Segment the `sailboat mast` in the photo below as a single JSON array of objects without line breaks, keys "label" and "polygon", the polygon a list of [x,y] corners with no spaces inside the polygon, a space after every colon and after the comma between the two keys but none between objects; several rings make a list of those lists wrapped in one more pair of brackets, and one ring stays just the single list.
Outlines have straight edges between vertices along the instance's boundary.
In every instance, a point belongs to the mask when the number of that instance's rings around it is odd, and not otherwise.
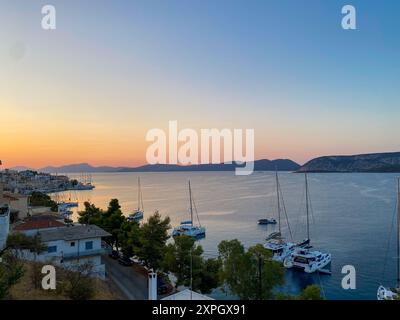
[{"label": "sailboat mast", "polygon": [[193,203],[192,199],[191,184],[189,179],[188,183],[189,187],[189,191],[190,205],[190,209],[191,223],[193,226]]},{"label": "sailboat mast", "polygon": [[308,184],[307,173],[305,173],[305,184],[306,204],[306,208],[307,226],[307,240],[310,240],[309,223],[309,201],[308,188]]},{"label": "sailboat mast", "polygon": [[138,210],[139,210],[141,209],[140,204],[140,177],[138,177]]},{"label": "sailboat mast", "polygon": [[400,177],[398,177],[397,180],[397,228],[398,226],[397,233],[397,288],[400,288]]},{"label": "sailboat mast", "polygon": [[276,185],[277,201],[278,219],[278,228],[280,234],[281,232],[281,217],[280,212],[281,214],[280,205],[279,187],[279,184],[278,173],[276,170]]}]

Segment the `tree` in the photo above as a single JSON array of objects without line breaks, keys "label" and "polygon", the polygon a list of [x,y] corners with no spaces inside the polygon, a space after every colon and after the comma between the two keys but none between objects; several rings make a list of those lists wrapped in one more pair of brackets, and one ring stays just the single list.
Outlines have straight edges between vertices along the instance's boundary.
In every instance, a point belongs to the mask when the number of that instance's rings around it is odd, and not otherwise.
[{"label": "tree", "polygon": [[167,247],[164,259],[164,270],[168,272],[172,272],[176,278],[176,286],[184,285],[202,293],[210,293],[212,289],[218,287],[220,284],[219,278],[220,264],[219,260],[215,259],[209,259],[205,260],[202,258],[203,250],[201,246],[196,244],[194,238],[183,235],[174,238],[174,243],[169,244]]},{"label": "tree", "polygon": [[168,233],[169,228],[170,230],[170,219],[171,218],[167,217],[163,219],[157,210],[153,215],[148,218],[147,222],[142,225],[140,229],[139,238],[140,246],[136,247],[134,250],[139,258],[143,261],[148,268],[153,268],[155,271],[160,269],[163,261],[166,248],[166,242],[169,238]]},{"label": "tree", "polygon": [[322,300],[320,287],[316,285],[310,285],[303,289],[302,292],[298,295],[293,295],[281,293],[279,293],[275,296],[276,300]]},{"label": "tree", "polygon": [[45,250],[46,248],[41,241],[39,236],[30,237],[20,233],[13,233],[8,236],[5,248],[0,251],[0,300],[8,297],[10,288],[18,282],[24,273],[24,268],[22,262],[17,259],[18,250],[29,250],[35,253],[39,253]]},{"label": "tree", "polygon": [[24,274],[24,268],[22,263],[11,254],[9,253],[3,255],[0,262],[0,299],[4,299],[8,297],[10,288],[14,285],[17,284]]},{"label": "tree", "polygon": [[299,300],[323,300],[323,298],[321,296],[321,290],[319,286],[315,285],[309,285],[301,292],[299,296]]},{"label": "tree", "polygon": [[93,224],[98,226],[111,234],[111,236],[104,239],[110,246],[118,248],[119,246],[119,236],[120,230],[122,225],[126,219],[120,209],[121,208],[117,199],[112,199],[109,204],[108,209],[105,211],[88,202],[84,202],[85,210],[80,212],[78,222],[84,224]]},{"label": "tree", "polygon": [[84,204],[85,210],[81,211],[78,213],[80,217],[79,216],[78,222],[82,224],[94,224],[100,226],[101,222],[102,210],[89,202],[84,202]]},{"label": "tree", "polygon": [[92,298],[95,294],[95,283],[92,277],[93,270],[93,266],[89,263],[84,263],[73,269],[65,271],[64,281],[63,282],[64,290],[66,294],[70,299],[75,300],[88,300]]},{"label": "tree", "polygon": [[195,240],[191,237],[183,235],[174,238],[174,243],[172,243],[167,246],[164,260],[164,266],[166,270],[172,272],[176,278],[176,286],[184,285],[185,286],[190,286],[190,279],[197,278],[196,276],[200,271],[202,267],[202,259],[201,257],[203,250],[201,246],[195,244]]},{"label": "tree", "polygon": [[219,258],[221,262],[222,268],[221,276],[231,293],[238,295],[240,299],[246,300],[253,299],[271,299],[273,296],[272,290],[275,286],[284,284],[284,268],[277,262],[272,260],[272,254],[260,244],[251,247],[246,251],[241,243],[236,239],[231,241],[223,241],[218,245],[219,253]]},{"label": "tree", "polygon": [[112,199],[109,204],[108,209],[102,215],[101,227],[106,231],[110,233],[111,237],[106,238],[105,241],[113,247],[119,248],[119,240],[118,236],[122,225],[126,218],[124,217],[122,211],[119,209],[121,208],[117,199]]},{"label": "tree", "polygon": [[211,292],[213,288],[218,288],[221,284],[220,274],[221,266],[221,261],[218,259],[214,259],[210,258],[203,261],[203,265],[200,272],[196,276],[196,281],[194,281],[194,285],[196,289],[197,289],[202,293],[206,294]]},{"label": "tree", "polygon": [[54,201],[51,198],[51,197],[44,193],[33,191],[29,199],[29,202],[31,206],[41,206],[50,207],[53,212],[57,212],[58,210],[58,204]]},{"label": "tree", "polygon": [[124,256],[129,257],[133,256],[135,253],[135,248],[140,247],[140,239],[139,241],[140,230],[139,223],[134,220],[132,221],[124,220],[120,228],[118,235],[118,241],[120,245],[121,251]]},{"label": "tree", "polygon": [[46,250],[47,248],[42,242],[39,235],[32,236],[28,236],[22,233],[10,233],[7,239],[6,246],[0,252],[0,257],[13,250],[14,250],[14,253],[18,254],[18,250],[29,250],[34,253],[38,254]]}]

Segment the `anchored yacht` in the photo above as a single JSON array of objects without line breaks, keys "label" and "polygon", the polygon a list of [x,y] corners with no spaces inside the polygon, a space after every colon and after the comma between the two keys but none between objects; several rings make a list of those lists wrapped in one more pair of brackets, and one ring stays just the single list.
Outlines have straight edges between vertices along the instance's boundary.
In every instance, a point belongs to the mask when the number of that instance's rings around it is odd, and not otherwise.
[{"label": "anchored yacht", "polygon": [[278,231],[271,234],[267,237],[267,241],[264,245],[264,247],[272,252],[273,256],[273,260],[283,262],[285,258],[287,258],[294,250],[296,245],[292,242],[286,242],[282,236],[281,229],[281,211],[283,210],[284,214],[285,214],[289,230],[290,236],[292,236],[289,223],[288,218],[286,214],[282,193],[280,187],[278,174],[276,171],[275,175],[276,183],[277,209],[278,219]]},{"label": "anchored yacht", "polygon": [[[184,235],[189,236],[195,238],[201,238],[205,237],[205,231],[206,233],[205,227],[202,227],[200,223],[199,217],[197,211],[196,206],[193,199],[190,181],[188,182],[189,190],[189,197],[190,205],[189,209],[190,215],[190,220],[182,221],[179,226],[174,228],[172,235],[173,237],[181,235]],[[196,212],[197,219],[198,221],[198,225],[194,225],[193,222],[193,214],[195,210]]]},{"label": "anchored yacht", "polygon": [[396,300],[400,299],[400,176],[397,180],[397,258],[397,288],[388,288],[380,285],[377,291],[377,300]]},{"label": "anchored yacht", "polygon": [[138,207],[133,213],[129,215],[127,219],[130,221],[138,221],[143,219],[144,217],[144,210],[142,194],[141,190],[140,177],[138,177]]},{"label": "anchored yacht", "polygon": [[318,271],[331,273],[324,268],[329,265],[331,261],[331,253],[326,253],[311,249],[313,248],[310,244],[309,216],[309,207],[310,201],[309,197],[308,184],[307,174],[305,174],[306,198],[307,227],[307,239],[303,240],[302,245],[296,247],[294,251],[284,260],[284,266],[287,268],[298,268],[302,269],[305,273],[312,273]]}]

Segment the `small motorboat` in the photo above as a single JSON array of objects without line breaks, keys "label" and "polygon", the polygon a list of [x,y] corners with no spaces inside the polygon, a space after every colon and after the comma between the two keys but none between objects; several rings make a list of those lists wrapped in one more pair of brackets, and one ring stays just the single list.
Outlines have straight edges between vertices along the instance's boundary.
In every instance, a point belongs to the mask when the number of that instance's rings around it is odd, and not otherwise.
[{"label": "small motorboat", "polygon": [[266,218],[262,219],[259,219],[258,222],[259,225],[277,224],[277,223],[276,219],[272,218]]}]

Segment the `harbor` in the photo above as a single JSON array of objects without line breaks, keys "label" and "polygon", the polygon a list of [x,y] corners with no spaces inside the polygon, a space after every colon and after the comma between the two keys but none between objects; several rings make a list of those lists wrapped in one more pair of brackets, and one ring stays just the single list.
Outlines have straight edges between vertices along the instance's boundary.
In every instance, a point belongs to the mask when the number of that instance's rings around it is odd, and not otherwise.
[{"label": "harbor", "polygon": [[91,184],[91,175],[80,175],[73,179],[70,179],[67,175],[62,175],[39,172],[34,170],[25,170],[21,171],[7,169],[0,171],[0,180],[4,185],[4,189],[16,194],[29,195],[33,192],[49,193],[53,193],[67,191],[74,191],[91,190],[95,188],[95,186]]},{"label": "harbor", "polygon": [[[313,247],[329,252],[333,258],[329,269],[323,268],[317,273],[309,274],[296,270],[288,269],[285,276],[286,283],[279,291],[295,294],[308,285],[313,283],[321,286],[325,299],[376,299],[376,290],[381,283],[395,283],[396,265],[394,259],[389,259],[384,270],[385,251],[377,248],[370,235],[382,238],[385,243],[390,243],[388,257],[396,250],[395,239],[389,237],[392,215],[396,202],[395,181],[396,174],[308,174],[311,203],[310,214],[310,233]],[[110,198],[118,198],[125,216],[137,208],[137,180],[140,175],[144,208],[144,221],[157,209],[162,216],[169,216],[173,227],[188,219],[189,212],[189,195],[187,182],[190,179],[201,223],[207,230],[206,237],[198,241],[204,249],[203,257],[214,258],[218,256],[217,246],[221,241],[237,238],[247,247],[260,243],[264,245],[266,237],[274,232],[278,232],[278,224],[260,225],[256,222],[266,216],[276,218],[276,178],[274,172],[260,172],[245,178],[222,172],[216,173],[101,173],[93,174],[93,183],[97,186],[93,191],[81,191],[80,197],[89,198],[96,206],[106,207]],[[304,175],[287,172],[279,173],[279,180],[294,240],[301,241],[307,238],[307,218],[305,200]],[[340,284],[343,276],[340,269],[345,265],[354,265],[361,280],[355,290],[344,290]],[[382,267],[368,268],[364,252],[375,252],[374,257],[368,256],[374,264]],[[211,296],[216,299],[228,299],[233,297],[215,289]],[[76,221],[78,217],[77,212],[83,209],[81,202],[78,208],[73,208],[72,219]],[[281,233],[288,237],[289,231],[286,223],[281,224]]]}]

